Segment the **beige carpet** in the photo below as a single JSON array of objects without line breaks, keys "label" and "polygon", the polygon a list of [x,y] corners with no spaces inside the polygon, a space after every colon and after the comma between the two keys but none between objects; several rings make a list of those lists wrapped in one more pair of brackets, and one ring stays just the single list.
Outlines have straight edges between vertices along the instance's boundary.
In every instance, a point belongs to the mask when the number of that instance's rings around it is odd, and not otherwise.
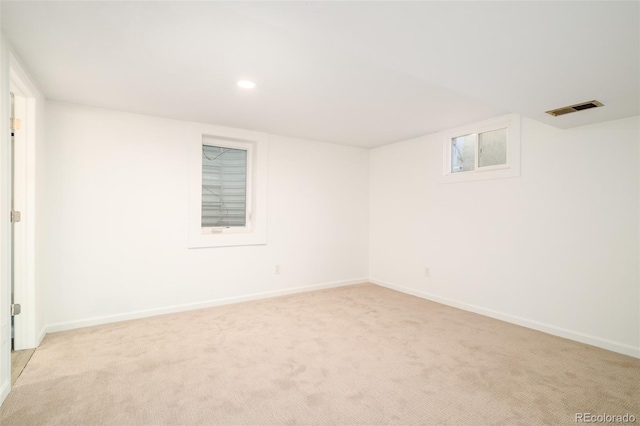
[{"label": "beige carpet", "polygon": [[51,334],[37,350],[0,411],[1,425],[249,425],[455,424],[575,424],[575,412],[640,415],[640,362],[636,359],[519,327],[368,284],[282,297]]}]

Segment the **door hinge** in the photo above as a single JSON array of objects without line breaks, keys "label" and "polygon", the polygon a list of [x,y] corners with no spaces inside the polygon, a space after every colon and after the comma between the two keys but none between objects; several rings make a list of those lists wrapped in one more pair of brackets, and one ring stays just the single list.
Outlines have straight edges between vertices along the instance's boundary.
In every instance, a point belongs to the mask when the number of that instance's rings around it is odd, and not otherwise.
[{"label": "door hinge", "polygon": [[10,221],[13,223],[16,223],[21,221],[21,212],[19,211],[11,211],[10,217]]},{"label": "door hinge", "polygon": [[15,316],[20,314],[21,312],[21,305],[19,304],[11,304],[11,316]]},{"label": "door hinge", "polygon": [[20,130],[21,126],[21,120],[16,118],[12,118],[11,121],[10,126],[11,124],[11,131],[15,132],[16,131]]}]

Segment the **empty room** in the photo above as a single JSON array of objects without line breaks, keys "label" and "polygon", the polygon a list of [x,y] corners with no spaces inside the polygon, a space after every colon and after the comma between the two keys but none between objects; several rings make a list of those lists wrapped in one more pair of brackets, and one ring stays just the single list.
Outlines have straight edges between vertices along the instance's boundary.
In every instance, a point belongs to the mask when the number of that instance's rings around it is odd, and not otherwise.
[{"label": "empty room", "polygon": [[637,424],[640,420],[640,3],[636,1],[425,2],[1,1],[0,14],[0,425],[474,425]]}]

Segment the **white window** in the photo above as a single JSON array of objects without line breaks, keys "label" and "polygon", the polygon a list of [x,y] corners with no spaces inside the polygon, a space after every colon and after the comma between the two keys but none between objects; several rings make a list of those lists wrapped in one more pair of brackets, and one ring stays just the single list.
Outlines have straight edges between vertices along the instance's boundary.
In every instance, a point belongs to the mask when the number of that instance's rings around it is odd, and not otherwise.
[{"label": "white window", "polygon": [[237,142],[233,143],[204,135],[202,147],[201,233],[230,232],[246,232],[251,224],[251,200],[252,144]]},{"label": "white window", "polygon": [[266,244],[266,191],[268,143],[267,135],[255,132],[206,125],[192,124],[189,134],[189,248]]},{"label": "white window", "polygon": [[445,183],[519,176],[520,172],[520,120],[518,115],[511,115],[451,130],[445,133],[444,144],[444,171],[442,181]]},{"label": "white window", "polygon": [[500,128],[498,129],[465,135],[458,136],[451,138],[451,173],[475,171],[494,170],[498,168],[503,168],[507,166],[507,128]]}]

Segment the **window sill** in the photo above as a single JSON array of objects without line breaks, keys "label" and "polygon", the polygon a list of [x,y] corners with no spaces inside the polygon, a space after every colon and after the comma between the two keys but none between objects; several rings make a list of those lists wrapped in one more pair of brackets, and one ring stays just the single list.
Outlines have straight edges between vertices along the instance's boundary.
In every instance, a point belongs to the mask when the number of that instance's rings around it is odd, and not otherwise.
[{"label": "window sill", "polygon": [[212,233],[196,235],[190,235],[188,248],[195,248],[220,247],[242,246],[259,245],[264,245],[267,243],[266,232],[262,233],[251,232],[241,233],[235,232],[237,233]]},{"label": "window sill", "polygon": [[486,170],[463,172],[452,174],[443,175],[439,183],[447,184],[473,181],[497,179],[519,177],[520,175],[520,170],[512,167],[505,167],[497,169],[493,168],[490,170]]}]

